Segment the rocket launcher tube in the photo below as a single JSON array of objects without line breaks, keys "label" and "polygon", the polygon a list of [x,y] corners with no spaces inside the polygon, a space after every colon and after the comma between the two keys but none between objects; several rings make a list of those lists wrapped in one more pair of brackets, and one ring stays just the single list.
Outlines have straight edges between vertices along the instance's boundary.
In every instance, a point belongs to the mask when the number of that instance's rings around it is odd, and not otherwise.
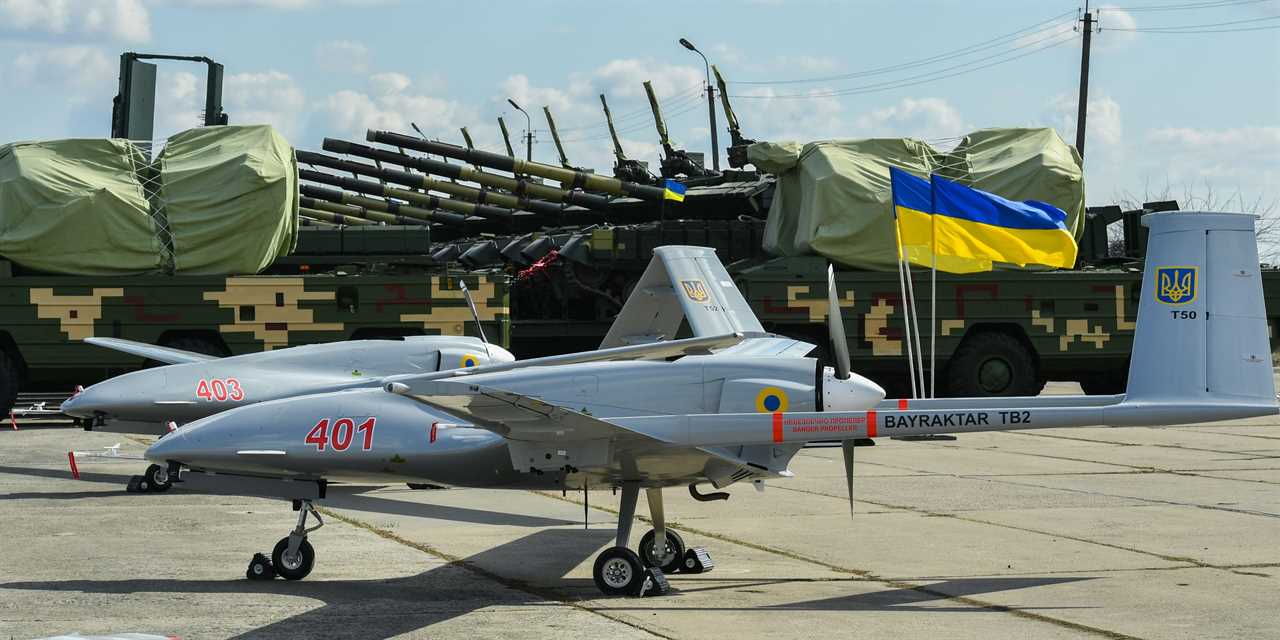
[{"label": "rocket launcher tube", "polygon": [[[432,209],[439,208],[433,197],[386,187],[376,183],[322,173],[303,169],[298,173],[301,179],[316,182],[367,195],[399,198]],[[442,211],[429,211],[431,217],[423,219],[453,226],[462,226],[466,221],[467,215]],[[339,191],[324,189],[335,198],[345,198],[350,197]],[[324,198],[332,201],[332,198]]]},{"label": "rocket launcher tube", "polygon": [[533,175],[557,181],[572,187],[618,195],[626,195],[646,200],[661,201],[664,193],[663,188],[622,181],[616,179],[501,155],[434,141],[423,140],[391,132],[368,130],[366,140],[461,160],[470,163],[512,173]]},{"label": "rocket launcher tube", "polygon": [[570,191],[533,183],[523,180],[482,172],[474,168],[455,165],[427,158],[416,157],[337,139],[325,138],[322,147],[326,151],[363,157],[418,170],[430,174],[458,180],[464,180],[507,191],[521,197],[528,197],[572,204],[599,211],[607,211],[610,207],[610,200],[603,196],[576,191]]},{"label": "rocket launcher tube", "polygon": [[317,200],[313,198],[303,197],[300,201],[300,209],[305,208],[314,211],[324,212],[341,207],[358,210],[358,213],[352,213],[332,211],[333,215],[340,215],[347,219],[363,219],[372,222],[399,225],[423,225],[431,224],[427,221],[400,215],[391,214],[344,206]]},{"label": "rocket launcher tube", "polygon": [[[556,148],[559,155],[561,166],[565,168],[572,168],[568,160],[563,147],[553,118],[548,106],[543,107],[545,117]],[[467,146],[471,149],[471,144]]]},{"label": "rocket launcher tube", "polygon": [[509,133],[504,120],[502,117],[497,117],[498,122],[508,156],[514,157],[515,154],[511,144]]},{"label": "rocket launcher tube", "polygon": [[332,213],[328,211],[301,206],[299,209],[299,215],[308,218],[331,224],[342,224],[356,226],[375,224],[372,221],[359,217],[342,214]]},{"label": "rocket launcher tube", "polygon": [[[435,180],[418,174],[359,163],[305,151],[297,151],[299,162],[326,167],[379,179],[411,187],[440,192],[477,203],[480,207],[492,204],[493,214],[478,213],[485,217],[505,217],[522,210],[545,214],[557,215],[563,212],[562,205],[478,189],[451,182]],[[397,193],[381,193],[374,194],[411,200],[422,198],[424,194],[394,189]],[[428,206],[436,207],[440,205],[431,202]],[[367,193],[364,189],[354,189]]]},{"label": "rocket launcher tube", "polygon": [[302,185],[300,189],[302,194],[310,197],[353,206],[371,210],[418,218],[430,221],[435,221],[439,218],[438,212],[430,211],[416,207],[364,197],[341,191],[308,185]]}]

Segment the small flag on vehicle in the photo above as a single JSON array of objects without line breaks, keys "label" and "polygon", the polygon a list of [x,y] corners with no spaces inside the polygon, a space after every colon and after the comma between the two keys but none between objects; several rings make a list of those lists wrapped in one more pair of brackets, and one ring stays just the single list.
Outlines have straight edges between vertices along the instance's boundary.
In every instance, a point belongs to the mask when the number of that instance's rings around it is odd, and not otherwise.
[{"label": "small flag on vehicle", "polygon": [[669,200],[673,200],[679,202],[683,202],[687,188],[685,185],[675,180],[667,179],[664,185],[664,199]]}]

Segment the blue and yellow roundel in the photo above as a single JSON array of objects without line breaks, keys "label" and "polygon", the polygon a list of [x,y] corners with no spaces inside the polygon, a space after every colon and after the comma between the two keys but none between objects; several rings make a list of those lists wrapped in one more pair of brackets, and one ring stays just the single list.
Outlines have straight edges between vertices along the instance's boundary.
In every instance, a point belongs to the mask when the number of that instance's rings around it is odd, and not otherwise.
[{"label": "blue and yellow roundel", "polygon": [[758,394],[756,400],[756,407],[758,412],[767,413],[774,413],[785,412],[788,407],[788,397],[785,391],[777,387],[764,387]]},{"label": "blue and yellow roundel", "polygon": [[464,354],[460,361],[460,367],[465,368],[477,366],[479,364],[479,360],[477,356],[472,354]]}]

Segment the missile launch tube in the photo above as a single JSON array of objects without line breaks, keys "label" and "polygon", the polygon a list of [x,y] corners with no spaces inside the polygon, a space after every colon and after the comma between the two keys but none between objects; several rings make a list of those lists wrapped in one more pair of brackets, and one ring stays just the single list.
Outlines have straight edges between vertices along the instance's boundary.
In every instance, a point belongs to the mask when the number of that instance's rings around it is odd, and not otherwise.
[{"label": "missile launch tube", "polygon": [[327,211],[305,207],[299,207],[299,215],[305,218],[310,218],[325,223],[332,224],[358,226],[363,225],[371,225],[376,224],[369,220],[358,217],[341,214],[332,213]]},{"label": "missile launch tube", "polygon": [[[438,212],[429,211],[421,208],[364,197],[338,190],[325,188],[312,185],[300,185],[300,191],[303,196],[325,201],[366,209],[372,212],[378,212],[394,214],[429,222],[439,221]],[[314,204],[319,205],[324,203],[317,202]],[[318,205],[311,208],[320,208]]]},{"label": "missile launch tube", "polygon": [[485,186],[504,190],[523,198],[535,198],[572,204],[599,211],[607,211],[610,207],[610,200],[603,196],[576,191],[570,191],[533,183],[523,180],[482,172],[474,168],[460,166],[426,158],[417,157],[336,139],[326,138],[322,146],[325,151],[363,157],[418,170],[427,173],[454,179],[474,182]]},{"label": "missile launch tube", "polygon": [[571,187],[656,201],[661,200],[664,192],[662,188],[621,181],[616,179],[477,150],[470,150],[456,145],[419,139],[391,132],[368,130],[367,141],[405,148],[461,160],[470,163],[516,174],[528,174],[558,181]]},{"label": "missile launch tube", "polygon": [[[384,180],[406,186],[442,192],[478,203],[479,209],[465,213],[486,217],[508,217],[521,209],[538,213],[558,215],[564,212],[561,205],[539,200],[534,200],[468,187],[451,182],[435,180],[418,174],[392,169],[387,169],[306,151],[297,151],[298,162],[317,165]],[[424,197],[424,194],[396,189],[399,193],[378,194],[410,200]],[[442,204],[449,199],[440,199],[427,206],[460,210],[454,206]],[[381,154],[391,153],[382,150]],[[353,189],[368,193],[362,189]]]}]

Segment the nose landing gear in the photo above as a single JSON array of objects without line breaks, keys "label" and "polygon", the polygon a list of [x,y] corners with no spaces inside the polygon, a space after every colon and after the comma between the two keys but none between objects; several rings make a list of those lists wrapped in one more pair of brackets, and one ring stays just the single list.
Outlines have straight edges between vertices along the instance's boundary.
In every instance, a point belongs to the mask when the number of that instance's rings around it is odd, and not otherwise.
[{"label": "nose landing gear", "polygon": [[[255,554],[248,567],[247,576],[251,579],[270,579],[277,575],[289,580],[299,580],[306,577],[312,570],[315,559],[315,551],[307,540],[308,534],[322,527],[324,523],[311,499],[293,500],[294,510],[299,512],[296,526],[288,536],[278,541],[272,552],[270,560],[262,553]],[[308,514],[313,515],[318,524],[313,527],[305,527]]]}]

